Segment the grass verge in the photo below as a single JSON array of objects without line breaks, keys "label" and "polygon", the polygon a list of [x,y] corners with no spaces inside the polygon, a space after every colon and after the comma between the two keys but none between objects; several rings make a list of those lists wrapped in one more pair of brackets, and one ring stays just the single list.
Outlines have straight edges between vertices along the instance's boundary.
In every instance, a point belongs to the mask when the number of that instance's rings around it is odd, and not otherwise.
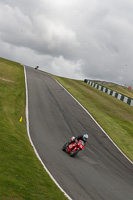
[{"label": "grass verge", "polygon": [[112,139],[123,152],[133,161],[133,107],[132,107],[125,103],[121,101],[120,101],[113,97],[94,88],[88,85],[82,81],[69,79],[61,77],[53,76],[56,79],[87,109],[96,120]]},{"label": "grass verge", "polygon": [[[63,200],[67,199],[63,194],[53,182],[49,176],[43,168],[40,162],[37,158],[30,143],[28,138],[26,129],[25,112],[25,90],[24,69],[20,64],[0,58],[0,200],[42,200],[46,199],[51,200]],[[22,122],[19,121],[22,115]]]}]

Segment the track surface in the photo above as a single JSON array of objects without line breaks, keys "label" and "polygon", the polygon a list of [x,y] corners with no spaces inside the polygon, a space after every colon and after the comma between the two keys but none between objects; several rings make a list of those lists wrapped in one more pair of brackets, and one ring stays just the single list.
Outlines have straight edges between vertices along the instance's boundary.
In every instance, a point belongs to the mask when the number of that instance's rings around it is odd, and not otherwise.
[{"label": "track surface", "polygon": [[[50,172],[59,184],[73,200],[133,200],[133,166],[117,149],[110,141],[92,119],[68,93],[49,75],[38,71],[32,68],[26,67],[29,101],[29,127],[32,140],[42,160]],[[72,158],[60,149],[65,143],[70,140],[71,136],[76,136],[84,133],[88,133],[89,139],[85,149],[78,154],[75,158]]]}]

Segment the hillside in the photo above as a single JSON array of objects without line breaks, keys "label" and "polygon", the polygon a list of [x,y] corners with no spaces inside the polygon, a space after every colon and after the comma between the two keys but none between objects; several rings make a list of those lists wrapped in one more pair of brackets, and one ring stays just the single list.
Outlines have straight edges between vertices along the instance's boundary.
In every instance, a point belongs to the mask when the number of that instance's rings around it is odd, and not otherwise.
[{"label": "hillside", "polygon": [[[41,200],[48,199],[55,200],[59,199],[60,200],[67,199],[64,195],[54,183],[44,169],[42,165],[36,156],[33,149],[31,145],[27,134],[25,116],[25,87],[24,70],[23,66],[18,63],[13,62],[2,58],[0,58],[0,200]],[[19,120],[22,116],[22,121]]]}]

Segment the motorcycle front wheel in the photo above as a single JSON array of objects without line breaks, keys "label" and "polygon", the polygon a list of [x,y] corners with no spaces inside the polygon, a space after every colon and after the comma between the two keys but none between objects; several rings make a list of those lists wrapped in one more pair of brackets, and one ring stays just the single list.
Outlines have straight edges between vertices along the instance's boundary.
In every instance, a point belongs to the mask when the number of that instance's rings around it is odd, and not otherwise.
[{"label": "motorcycle front wheel", "polygon": [[74,157],[79,151],[79,149],[78,149],[74,151],[73,149],[69,155],[72,157]]}]

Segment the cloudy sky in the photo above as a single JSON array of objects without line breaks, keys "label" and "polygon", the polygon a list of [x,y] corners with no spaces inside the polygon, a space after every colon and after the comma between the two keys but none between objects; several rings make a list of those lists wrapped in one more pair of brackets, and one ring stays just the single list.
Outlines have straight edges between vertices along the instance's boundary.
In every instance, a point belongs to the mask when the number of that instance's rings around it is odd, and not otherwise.
[{"label": "cloudy sky", "polygon": [[34,67],[39,64],[40,69],[57,75],[77,79],[82,79],[86,78],[112,81],[121,84],[133,84],[133,0],[49,0],[0,0],[0,57],[3,57],[12,60]]}]

